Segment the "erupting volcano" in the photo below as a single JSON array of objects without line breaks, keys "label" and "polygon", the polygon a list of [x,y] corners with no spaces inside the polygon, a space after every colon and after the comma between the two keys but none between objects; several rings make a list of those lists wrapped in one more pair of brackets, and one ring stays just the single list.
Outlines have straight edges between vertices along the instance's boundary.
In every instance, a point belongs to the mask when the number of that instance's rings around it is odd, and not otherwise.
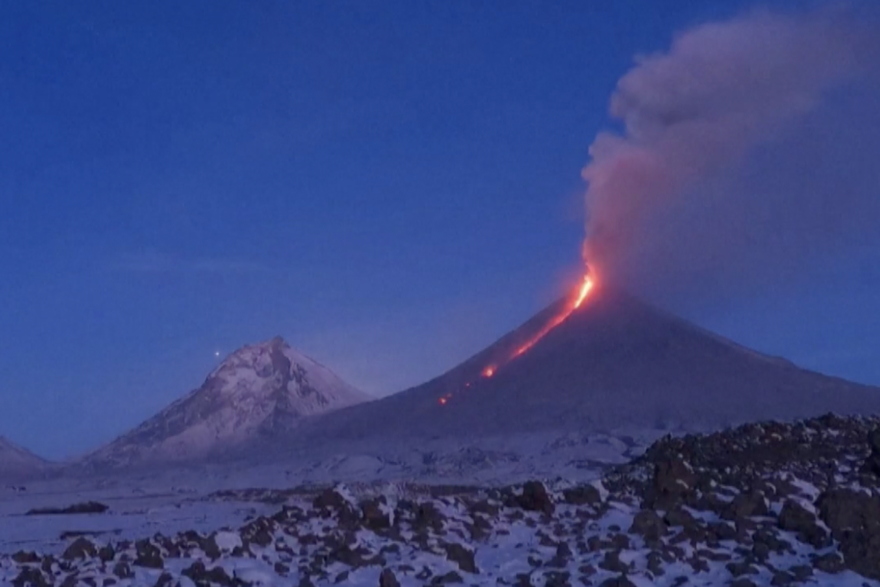
[{"label": "erupting volcano", "polygon": [[[820,415],[832,410],[840,414],[872,413],[880,410],[880,390],[801,369],[790,362],[745,348],[633,297],[594,274],[576,290],[541,311],[503,337],[445,373],[421,385],[384,398],[304,421],[284,444],[284,451],[317,446],[334,454],[350,450],[355,454],[430,441],[469,442],[475,439],[506,439],[534,433],[608,433],[618,430],[697,430],[768,418],[784,420]],[[483,376],[491,367],[492,377]]]},{"label": "erupting volcano", "polygon": [[513,358],[520,356],[530,349],[548,333],[562,323],[576,310],[581,307],[589,295],[594,286],[594,281],[589,271],[584,277],[583,281],[572,304],[564,309],[561,313],[554,317],[548,324],[529,340],[517,349],[514,354]]},{"label": "erupting volcano", "polygon": [[[501,361],[491,363],[481,370],[481,378],[487,379],[493,377],[499,369],[511,361],[523,355],[531,349],[549,333],[568,319],[572,313],[583,305],[593,288],[595,283],[593,276],[588,269],[578,289],[572,297],[571,301],[567,303],[554,315],[547,321],[545,325],[532,335],[524,342],[517,346],[514,351]],[[442,406],[447,405],[455,393],[450,391],[438,399],[438,403]],[[472,382],[464,383],[464,388],[472,387]]]}]

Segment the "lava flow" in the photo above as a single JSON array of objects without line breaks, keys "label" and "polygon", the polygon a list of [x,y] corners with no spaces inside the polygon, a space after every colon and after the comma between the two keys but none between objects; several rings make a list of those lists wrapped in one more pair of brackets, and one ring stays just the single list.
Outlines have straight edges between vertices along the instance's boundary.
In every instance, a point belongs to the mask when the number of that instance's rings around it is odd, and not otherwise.
[{"label": "lava flow", "polygon": [[[521,345],[505,360],[500,363],[493,363],[486,366],[480,373],[482,378],[490,378],[494,376],[500,367],[522,355],[528,351],[551,331],[568,319],[574,311],[581,307],[588,297],[595,284],[594,280],[588,272],[584,277],[583,281],[570,303],[566,304],[562,311],[545,324],[542,329]],[[453,393],[448,393],[439,399],[440,405],[446,405],[453,396]],[[471,387],[471,382],[467,382],[464,387]]]},{"label": "lava flow", "polygon": [[577,295],[572,304],[568,305],[560,314],[556,316],[535,335],[517,349],[511,358],[512,359],[522,355],[530,349],[552,330],[565,321],[576,309],[580,308],[588,296],[594,285],[594,281],[588,273],[584,278]]}]

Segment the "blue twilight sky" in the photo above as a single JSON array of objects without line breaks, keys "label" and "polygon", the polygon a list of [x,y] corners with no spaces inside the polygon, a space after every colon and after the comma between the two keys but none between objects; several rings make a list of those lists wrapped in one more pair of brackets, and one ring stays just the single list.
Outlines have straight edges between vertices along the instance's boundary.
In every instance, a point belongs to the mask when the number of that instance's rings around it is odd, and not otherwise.
[{"label": "blue twilight sky", "polygon": [[[583,223],[581,171],[595,133],[608,125],[607,102],[617,80],[631,66],[634,54],[664,49],[675,31],[759,5],[747,1],[481,2],[203,0],[141,2],[3,2],[0,11],[0,433],[50,458],[76,455],[109,440],[199,384],[223,353],[278,334],[371,393],[388,394],[438,374],[509,330],[564,291],[578,275]],[[880,307],[875,298],[880,282],[876,251],[817,271],[815,282],[785,290],[756,289],[750,296],[680,305],[675,310],[761,350],[786,355],[802,365],[880,385]]]}]

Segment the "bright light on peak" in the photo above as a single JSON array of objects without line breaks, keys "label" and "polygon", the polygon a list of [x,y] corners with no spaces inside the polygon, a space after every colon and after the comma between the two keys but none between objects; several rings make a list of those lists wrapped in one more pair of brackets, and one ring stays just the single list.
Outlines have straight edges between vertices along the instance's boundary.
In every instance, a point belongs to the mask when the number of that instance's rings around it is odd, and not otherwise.
[{"label": "bright light on peak", "polygon": [[580,287],[577,297],[574,304],[574,308],[576,309],[580,307],[586,299],[594,286],[594,281],[590,274],[586,274],[584,278],[583,282]]},{"label": "bright light on peak", "polygon": [[[513,351],[506,359],[498,363],[494,363],[487,366],[481,371],[481,377],[485,379],[493,377],[499,368],[504,366],[509,362],[526,353],[546,335],[569,318],[574,311],[580,308],[588,298],[595,285],[595,280],[592,273],[588,269],[582,281],[575,294],[559,313],[554,316],[537,332]],[[438,399],[439,405],[445,405],[453,396],[452,392]],[[466,382],[464,387],[469,388],[473,382]]]}]

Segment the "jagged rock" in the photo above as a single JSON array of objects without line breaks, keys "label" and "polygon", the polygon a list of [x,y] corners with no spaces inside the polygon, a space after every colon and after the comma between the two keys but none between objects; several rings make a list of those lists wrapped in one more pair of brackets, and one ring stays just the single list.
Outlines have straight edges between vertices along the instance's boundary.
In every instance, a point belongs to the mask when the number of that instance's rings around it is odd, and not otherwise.
[{"label": "jagged rock", "polygon": [[665,513],[664,520],[668,526],[679,526],[687,528],[697,525],[698,521],[690,512],[680,507],[674,507]]},{"label": "jagged rock", "polygon": [[746,493],[741,493],[734,497],[727,508],[722,513],[722,517],[729,520],[736,520],[742,518],[756,516],[767,516],[768,510],[764,495],[758,491],[750,491]]},{"label": "jagged rock", "polygon": [[694,490],[697,479],[691,466],[679,457],[661,461],[655,464],[652,483],[653,495],[649,496],[649,506],[672,505]]},{"label": "jagged rock", "polygon": [[666,525],[662,518],[655,512],[651,510],[641,510],[636,515],[629,530],[632,533],[639,534],[647,541],[656,541],[666,534]]},{"label": "jagged rock", "polygon": [[395,575],[390,569],[386,568],[381,573],[379,579],[379,587],[400,587],[400,584]]},{"label": "jagged rock", "polygon": [[127,579],[132,578],[134,574],[130,567],[127,563],[123,562],[119,562],[114,566],[113,570],[113,574],[117,577],[121,579]]},{"label": "jagged rock", "polygon": [[813,575],[813,570],[811,566],[807,565],[797,565],[790,568],[788,572],[792,574],[796,580],[802,582],[804,581]]},{"label": "jagged rock", "polygon": [[591,485],[581,485],[576,487],[563,490],[563,498],[565,502],[570,505],[585,505],[601,503],[601,496],[597,488]]},{"label": "jagged rock", "polygon": [[50,587],[53,582],[47,579],[41,570],[34,567],[24,567],[21,571],[12,581],[12,585],[15,587]]},{"label": "jagged rock", "polygon": [[12,560],[17,563],[22,564],[33,563],[37,563],[41,561],[40,557],[36,553],[32,552],[19,551],[12,555]]},{"label": "jagged rock", "polygon": [[79,537],[63,552],[62,558],[69,561],[90,558],[96,556],[97,552],[95,545],[85,537]]},{"label": "jagged rock", "polygon": [[317,509],[340,510],[350,507],[349,503],[343,495],[339,491],[335,489],[326,489],[320,492],[313,500],[313,507]]},{"label": "jagged rock", "polygon": [[219,559],[221,557],[222,553],[220,548],[216,541],[216,532],[206,537],[203,537],[196,533],[194,533],[196,542],[199,546],[212,561]]},{"label": "jagged rock", "polygon": [[385,498],[381,496],[380,497],[368,500],[361,503],[362,518],[365,526],[374,530],[383,530],[391,527],[391,522],[389,514],[384,508],[386,504]]},{"label": "jagged rock", "polygon": [[603,569],[613,572],[626,573],[629,569],[630,566],[620,560],[618,551],[606,551],[603,560],[598,563],[598,566]]},{"label": "jagged rock", "polygon": [[868,578],[880,579],[880,497],[857,491],[846,489],[836,489],[822,493],[817,501],[821,519],[831,528],[833,536],[839,543],[846,567]]},{"label": "jagged rock", "polygon": [[202,561],[196,561],[191,565],[180,573],[189,578],[198,585],[211,583],[218,584],[225,587],[235,585],[233,580],[222,567],[218,566],[208,569]]},{"label": "jagged rock", "polygon": [[49,574],[53,573],[53,569],[56,563],[55,558],[51,555],[46,555],[42,557],[40,563],[40,567],[44,572]]},{"label": "jagged rock", "polygon": [[417,529],[425,529],[430,528],[437,532],[442,531],[445,518],[436,506],[430,502],[418,504],[415,513],[414,524]]},{"label": "jagged rock", "polygon": [[102,562],[106,563],[112,561],[115,557],[115,551],[113,547],[109,545],[106,545],[101,547],[98,551],[98,556]]},{"label": "jagged rock", "polygon": [[733,577],[739,577],[743,575],[754,575],[758,574],[759,570],[746,561],[737,561],[735,562],[731,562],[726,565],[727,569]]},{"label": "jagged rock", "polygon": [[516,501],[519,506],[524,510],[529,511],[542,512],[549,515],[553,514],[555,510],[555,506],[543,483],[536,481],[528,481],[523,486],[521,495],[517,496]]},{"label": "jagged rock", "polygon": [[148,540],[140,540],[136,542],[136,558],[133,564],[136,566],[155,569],[160,569],[164,568],[164,561],[161,555],[160,549]]},{"label": "jagged rock", "polygon": [[868,435],[868,444],[870,449],[870,453],[865,462],[863,468],[863,470],[867,473],[880,477],[880,429],[873,429]]},{"label": "jagged rock", "polygon": [[817,522],[816,517],[812,513],[795,501],[789,499],[784,502],[778,518],[778,526],[783,530],[795,532],[799,540],[820,549],[830,545],[832,540],[828,534]]},{"label": "jagged rock", "polygon": [[455,562],[463,572],[475,574],[479,572],[476,566],[475,559],[475,553],[471,550],[457,543],[444,543],[443,547],[446,553],[448,560]]},{"label": "jagged rock", "polygon": [[665,571],[663,567],[663,557],[658,551],[650,551],[647,557],[647,568],[654,578],[659,577],[665,574]]},{"label": "jagged rock", "polygon": [[252,543],[264,548],[272,544],[274,540],[273,536],[274,526],[273,522],[269,519],[263,517],[259,517],[241,528],[239,533],[244,544],[246,546]]}]

